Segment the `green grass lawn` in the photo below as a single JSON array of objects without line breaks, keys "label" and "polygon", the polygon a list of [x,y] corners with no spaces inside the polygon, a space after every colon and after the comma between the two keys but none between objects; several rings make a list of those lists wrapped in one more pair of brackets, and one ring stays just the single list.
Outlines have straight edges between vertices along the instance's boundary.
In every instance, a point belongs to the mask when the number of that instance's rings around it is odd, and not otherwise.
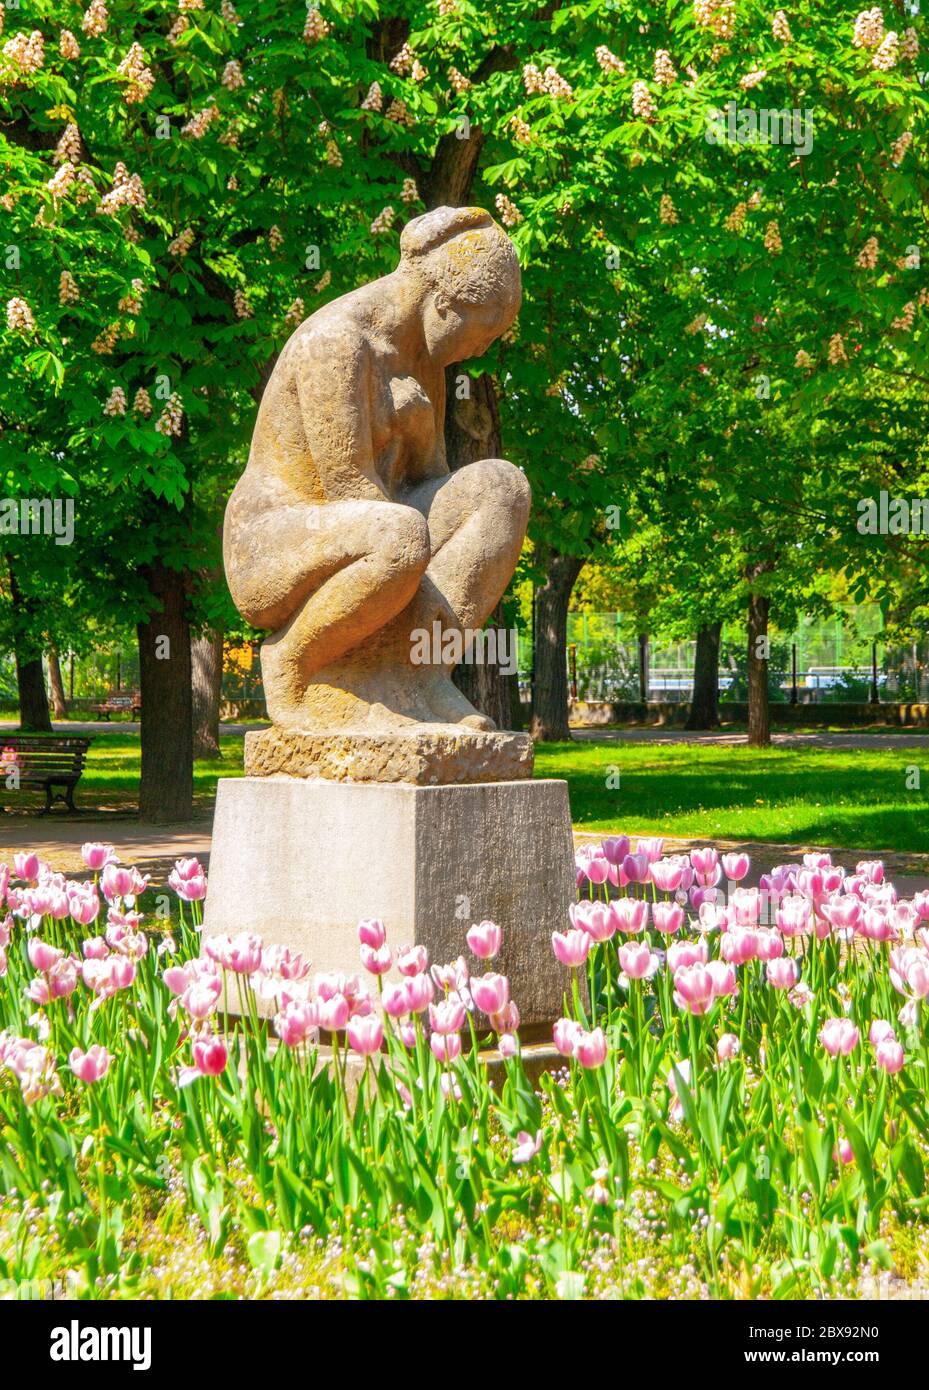
[{"label": "green grass lawn", "polygon": [[[929,755],[921,769],[922,789],[907,790],[907,769],[920,766],[921,752],[911,749],[855,749],[783,748],[760,751],[741,747],[668,743],[659,745],[584,742],[541,746],[536,749],[536,775],[568,779],[574,823],[579,829],[602,830],[626,828],[672,836],[820,844],[874,850],[929,852]],[[619,787],[606,785],[610,771],[619,772]]]},{"label": "green grass lawn", "polygon": [[[658,745],[582,742],[537,747],[536,775],[564,778],[569,782],[573,820],[578,829],[601,831],[625,829],[684,837],[820,844],[856,849],[929,852],[929,756],[921,767],[922,752],[911,749],[853,749],[783,748],[759,751],[741,747],[668,743]],[[80,810],[132,811],[136,805],[139,772],[139,735],[114,732],[96,736],[76,797]],[[195,799],[198,812],[209,812],[217,778],[242,774],[242,737],[230,734],[222,739],[223,759],[195,764]],[[8,796],[4,799],[10,808],[41,804],[41,797]],[[907,789],[907,773],[916,766],[922,774],[922,789]]]}]

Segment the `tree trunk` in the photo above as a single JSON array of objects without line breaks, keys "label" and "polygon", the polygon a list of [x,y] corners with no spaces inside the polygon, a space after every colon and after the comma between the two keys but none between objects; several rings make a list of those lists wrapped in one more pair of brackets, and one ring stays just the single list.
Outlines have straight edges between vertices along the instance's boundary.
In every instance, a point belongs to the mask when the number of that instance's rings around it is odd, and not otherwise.
[{"label": "tree trunk", "polygon": [[20,713],[20,732],[53,732],[41,656],[31,657],[23,660],[16,654],[16,668]]},{"label": "tree trunk", "polygon": [[767,596],[752,592],[749,597],[748,630],[748,745],[756,747],[770,747],[770,726],[768,680],[768,622],[770,601]]},{"label": "tree trunk", "polygon": [[141,780],[139,802],[140,818],[163,824],[186,819],[191,816],[193,787],[191,646],[184,573],[168,569],[161,561],[157,561],[144,573],[156,606],[147,620],[138,624],[141,697]]},{"label": "tree trunk", "polygon": [[694,663],[693,686],[690,714],[686,725],[686,729],[697,730],[717,728],[719,724],[718,695],[718,667],[722,622],[716,622],[700,629],[697,634]]},{"label": "tree trunk", "polygon": [[[500,424],[496,396],[492,379],[487,375],[458,381],[462,374],[457,364],[446,370],[446,409],[445,432],[446,455],[449,468],[454,471],[480,459],[499,457],[501,453]],[[518,706],[518,676],[505,674],[497,663],[460,664],[453,673],[454,683],[474,706],[502,729],[511,728],[515,687]],[[506,624],[501,602],[487,621],[498,630]],[[457,399],[462,390],[467,390],[467,396]]]},{"label": "tree trunk", "polygon": [[68,712],[58,650],[54,643],[50,643],[47,650],[47,657],[49,677],[54,717],[59,720],[65,720]]},{"label": "tree trunk", "polygon": [[647,633],[639,633],[638,638],[638,676],[640,701],[644,704],[648,702],[649,681],[648,658],[648,643],[649,639]]},{"label": "tree trunk", "polygon": [[24,732],[52,732],[52,728],[40,648],[34,637],[34,602],[22,594],[12,561],[8,561],[14,640],[14,650],[20,714],[20,730]]},{"label": "tree trunk", "polygon": [[544,569],[547,576],[545,583],[536,587],[534,595],[532,712],[530,731],[536,741],[570,740],[567,666],[566,657],[567,617],[572,590],[585,562],[581,557],[550,552],[545,558]]},{"label": "tree trunk", "polygon": [[203,635],[191,640],[192,688],[193,755],[195,759],[216,759],[221,757],[219,734],[219,720],[221,696],[223,653],[223,638],[221,633],[209,630]]}]

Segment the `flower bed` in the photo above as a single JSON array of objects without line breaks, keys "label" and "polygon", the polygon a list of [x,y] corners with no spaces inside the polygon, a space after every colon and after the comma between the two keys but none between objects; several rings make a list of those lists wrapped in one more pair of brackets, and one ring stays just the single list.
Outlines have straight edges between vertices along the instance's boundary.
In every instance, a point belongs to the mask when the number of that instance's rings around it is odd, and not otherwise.
[{"label": "flower bed", "polygon": [[[612,838],[577,854],[578,901],[551,946],[565,970],[565,1008],[552,1033],[564,1066],[531,1086],[520,1053],[518,1002],[493,964],[518,924],[476,923],[465,935],[457,962],[430,963],[422,947],[395,947],[381,921],[359,923],[359,976],[314,973],[310,961],[251,936],[211,939],[201,957],[199,929],[207,879],[196,860],[180,860],[169,880],[177,899],[172,914],[136,870],[119,865],[110,846],[85,845],[88,878],[71,882],[28,854],[1,871],[0,979],[0,1277],[17,1282],[67,1280],[74,1293],[164,1296],[213,1294],[388,1297],[767,1296],[858,1290],[863,1272],[913,1271],[923,1237],[929,1052],[921,1001],[929,992],[929,893],[901,901],[876,860],[846,872],[821,854],[776,869],[749,888],[749,858],[699,848],[686,857],[663,857],[661,841]],[[491,1085],[484,1051],[502,1056],[500,1084]]]}]

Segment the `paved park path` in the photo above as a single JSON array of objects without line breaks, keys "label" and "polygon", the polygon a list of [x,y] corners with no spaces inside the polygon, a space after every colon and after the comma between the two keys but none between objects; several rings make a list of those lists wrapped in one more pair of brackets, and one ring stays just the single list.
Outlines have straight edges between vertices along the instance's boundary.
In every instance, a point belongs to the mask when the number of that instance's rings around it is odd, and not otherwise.
[{"label": "paved park path", "polygon": [[[70,874],[81,869],[80,845],[88,840],[102,840],[114,845],[124,863],[136,863],[143,872],[151,873],[154,883],[164,882],[176,858],[196,854],[208,867],[213,817],[208,811],[186,823],[169,827],[146,824],[120,813],[80,812],[74,816],[0,817],[0,863],[19,850],[36,849],[56,867]],[[846,748],[926,748],[929,735],[906,731],[899,734],[814,732],[808,733],[781,732],[773,734],[774,745]],[[575,729],[576,739],[639,743],[707,743],[728,746],[745,742],[746,734],[725,731],[697,732],[646,727],[630,729]],[[752,879],[779,863],[798,862],[805,849],[833,847],[713,840],[720,850],[745,850],[753,859]],[[888,874],[904,896],[929,887],[929,855],[883,854]],[[87,723],[70,722],[56,725],[56,732],[97,734],[138,732],[138,723],[120,721]],[[834,861],[851,868],[864,851],[833,849]],[[267,727],[262,721],[251,724],[222,724],[222,735],[242,735],[247,729]],[[667,852],[684,852],[702,840],[666,839]],[[575,832],[575,843],[596,842],[603,833]],[[18,727],[14,721],[0,721],[0,729]]]}]

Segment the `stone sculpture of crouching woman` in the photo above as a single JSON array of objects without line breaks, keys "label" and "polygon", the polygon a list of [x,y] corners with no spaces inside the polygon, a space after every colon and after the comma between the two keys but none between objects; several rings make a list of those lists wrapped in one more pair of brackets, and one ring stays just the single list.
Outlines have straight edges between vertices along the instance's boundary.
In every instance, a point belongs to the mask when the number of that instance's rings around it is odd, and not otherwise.
[{"label": "stone sculpture of crouching woman", "polygon": [[448,666],[411,661],[412,634],[440,622],[443,631],[480,629],[502,594],[516,565],[528,520],[530,493],[524,475],[507,461],[487,458],[450,473],[444,449],[445,367],[481,354],[514,320],[521,298],[519,265],[511,241],[486,212],[476,208],[439,208],[411,221],[402,232],[400,264],[393,272],[330,303],[306,320],[284,346],[261,401],[247,466],[227,504],[224,533],[225,568],[235,604],[249,623],[272,632],[262,646],[262,668],[269,713],[274,723],[290,730],[376,733],[450,724],[478,730],[494,728],[453,685]]}]

